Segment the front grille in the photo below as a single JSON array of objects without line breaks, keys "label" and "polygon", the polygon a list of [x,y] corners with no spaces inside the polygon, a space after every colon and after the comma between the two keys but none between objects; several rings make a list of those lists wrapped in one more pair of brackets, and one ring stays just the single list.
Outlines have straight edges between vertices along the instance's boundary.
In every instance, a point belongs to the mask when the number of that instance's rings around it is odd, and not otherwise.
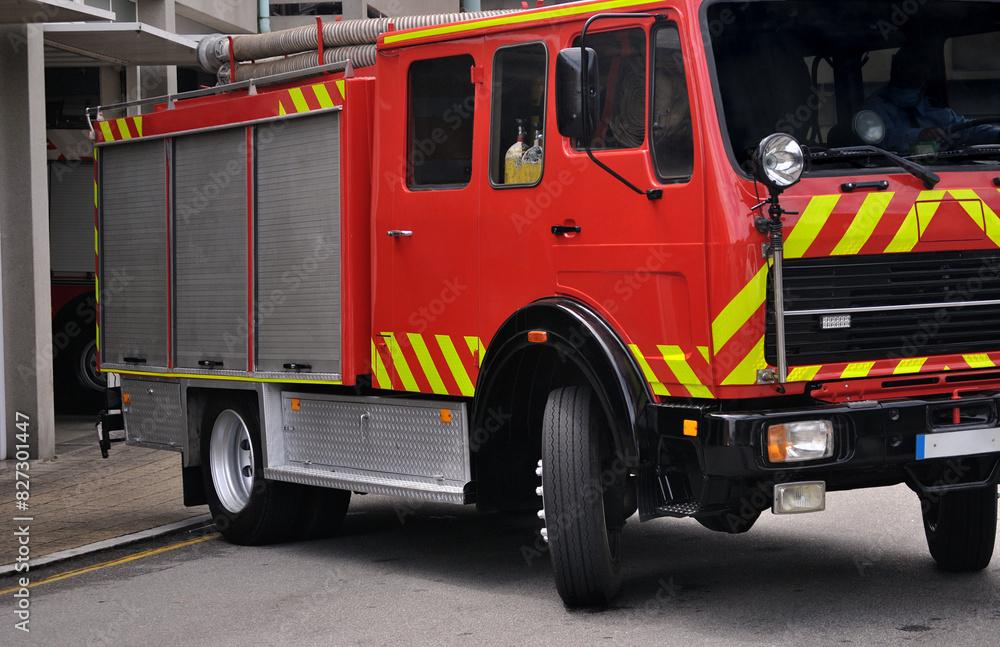
[{"label": "front grille", "polygon": [[[786,348],[789,365],[806,365],[953,354],[977,353],[1000,349],[1000,250],[972,251],[796,259],[786,259],[783,266]],[[768,362],[776,365],[772,271],[768,281],[765,351]],[[831,317],[847,310],[850,315],[850,327],[822,329],[823,313],[796,315],[794,311],[823,310]]]}]

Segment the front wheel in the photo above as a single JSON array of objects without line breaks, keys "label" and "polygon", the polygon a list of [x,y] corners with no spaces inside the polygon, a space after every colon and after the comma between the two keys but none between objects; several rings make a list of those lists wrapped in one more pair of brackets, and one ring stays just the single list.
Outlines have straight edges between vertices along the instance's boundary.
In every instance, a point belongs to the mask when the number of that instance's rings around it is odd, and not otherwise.
[{"label": "front wheel", "polygon": [[300,502],[296,485],[267,480],[263,476],[263,456],[257,410],[250,402],[234,397],[209,407],[205,413],[202,426],[202,474],[209,507],[217,529],[228,540],[236,544],[256,545],[280,542],[290,538],[294,530]]},{"label": "front wheel", "polygon": [[987,567],[991,561],[996,538],[997,514],[997,488],[995,485],[926,496],[921,502],[925,534],[931,555],[943,570],[955,572],[979,571]]},{"label": "front wheel", "polygon": [[542,486],[544,517],[557,590],[567,607],[607,606],[621,587],[620,536],[625,523],[625,494],[629,481],[624,461],[616,461],[607,418],[591,387],[567,387],[554,390],[549,394],[544,414],[542,433]]}]

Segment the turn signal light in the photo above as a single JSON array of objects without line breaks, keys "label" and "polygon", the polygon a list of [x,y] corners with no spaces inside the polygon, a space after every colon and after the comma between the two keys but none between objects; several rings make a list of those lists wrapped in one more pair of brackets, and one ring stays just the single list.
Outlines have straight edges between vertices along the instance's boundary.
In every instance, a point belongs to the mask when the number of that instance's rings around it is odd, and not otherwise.
[{"label": "turn signal light", "polygon": [[833,455],[833,431],[832,422],[828,420],[808,420],[789,422],[768,426],[767,434],[768,460],[773,463],[806,461],[827,458]]},{"label": "turn signal light", "polygon": [[548,340],[548,333],[545,331],[529,331],[527,335],[529,342],[534,343],[546,343]]}]

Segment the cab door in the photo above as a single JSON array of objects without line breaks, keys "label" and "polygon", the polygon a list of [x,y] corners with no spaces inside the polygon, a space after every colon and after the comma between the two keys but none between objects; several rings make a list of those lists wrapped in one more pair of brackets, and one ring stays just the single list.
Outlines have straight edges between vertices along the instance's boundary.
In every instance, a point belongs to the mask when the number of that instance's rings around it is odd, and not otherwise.
[{"label": "cab door", "polygon": [[375,307],[373,313],[373,371],[375,387],[447,395],[472,396],[479,360],[478,302],[479,298],[478,219],[482,178],[478,166],[483,157],[477,106],[482,92],[482,40],[478,39],[432,47],[400,50],[393,74],[385,75],[396,88],[379,96],[390,96],[391,106],[382,106],[382,129],[377,127],[378,137],[395,139],[379,146],[378,176],[375,211]]}]

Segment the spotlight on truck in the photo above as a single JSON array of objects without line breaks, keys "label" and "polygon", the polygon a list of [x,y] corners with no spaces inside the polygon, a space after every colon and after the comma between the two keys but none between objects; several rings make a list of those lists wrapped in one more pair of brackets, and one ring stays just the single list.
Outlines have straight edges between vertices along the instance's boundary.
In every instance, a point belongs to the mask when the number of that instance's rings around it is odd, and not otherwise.
[{"label": "spotlight on truck", "polygon": [[764,138],[759,144],[753,156],[753,166],[755,177],[773,192],[777,193],[797,183],[801,177],[805,163],[804,151],[795,138],[790,135],[782,133],[775,133]]}]

